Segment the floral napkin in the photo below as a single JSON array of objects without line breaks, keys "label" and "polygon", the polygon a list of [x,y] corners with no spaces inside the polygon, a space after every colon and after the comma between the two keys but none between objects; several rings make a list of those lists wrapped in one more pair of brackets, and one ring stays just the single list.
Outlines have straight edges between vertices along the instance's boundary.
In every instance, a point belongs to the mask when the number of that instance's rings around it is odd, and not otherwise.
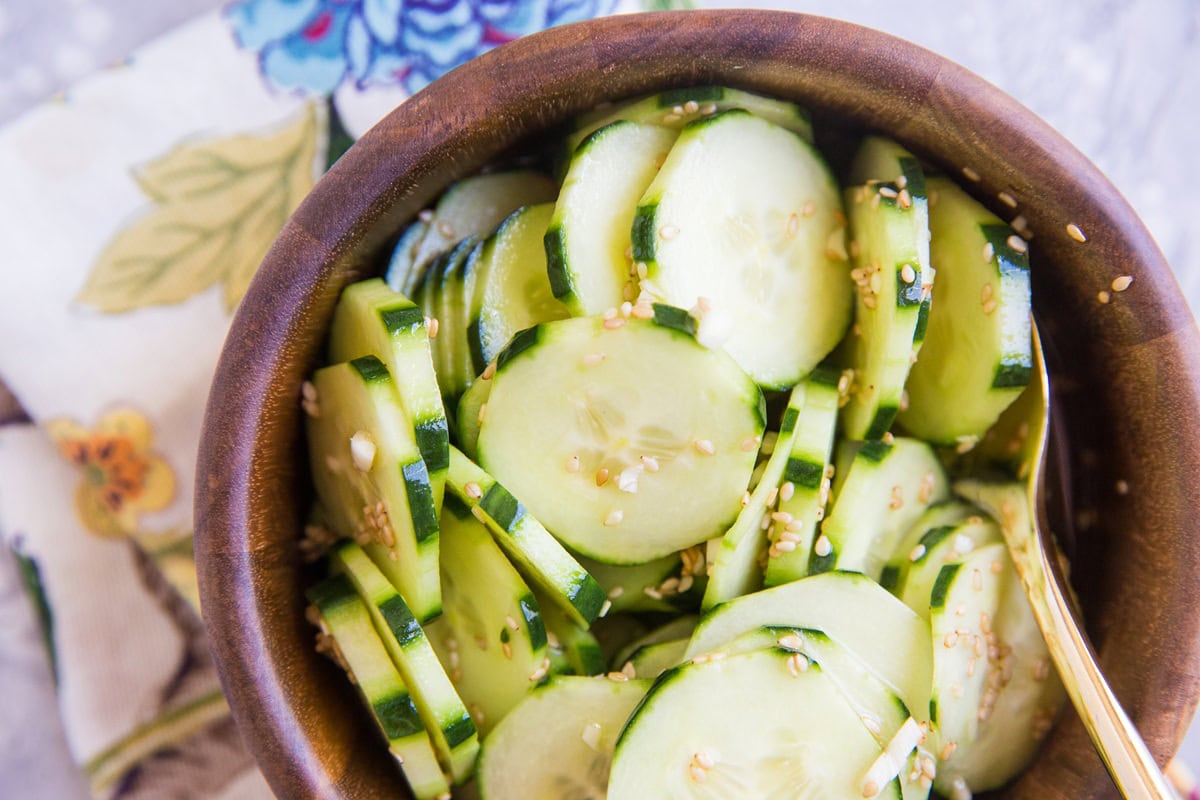
[{"label": "floral napkin", "polygon": [[0,539],[15,552],[45,626],[68,745],[96,797],[270,797],[269,791],[238,738],[211,664],[200,619],[191,539],[194,462],[209,383],[229,322],[258,264],[285,220],[321,174],[360,134],[408,95],[485,49],[543,28],[636,7],[617,0],[238,0],[165,36],[0,130],[2,285],[0,308],[0,381],[15,395],[32,423],[0,426]]}]

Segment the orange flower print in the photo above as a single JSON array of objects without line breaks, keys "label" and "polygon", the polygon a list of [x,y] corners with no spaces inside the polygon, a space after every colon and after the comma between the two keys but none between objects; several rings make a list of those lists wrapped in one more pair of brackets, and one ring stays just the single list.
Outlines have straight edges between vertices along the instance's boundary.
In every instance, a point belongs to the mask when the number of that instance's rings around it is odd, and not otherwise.
[{"label": "orange flower print", "polygon": [[169,465],[150,448],[153,438],[152,428],[144,416],[130,409],[121,409],[106,415],[90,430],[70,419],[55,419],[46,424],[47,431],[61,453],[81,471],[83,480],[75,491],[76,511],[83,525],[91,532],[108,537],[127,537],[137,532],[139,513],[162,510],[172,501],[175,491],[175,477]]}]

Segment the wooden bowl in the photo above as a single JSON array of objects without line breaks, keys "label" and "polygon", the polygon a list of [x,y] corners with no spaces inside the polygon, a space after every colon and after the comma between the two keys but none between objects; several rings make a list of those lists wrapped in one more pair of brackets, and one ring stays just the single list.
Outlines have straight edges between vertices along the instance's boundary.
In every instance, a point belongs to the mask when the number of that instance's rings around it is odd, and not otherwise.
[{"label": "wooden bowl", "polygon": [[[1066,487],[1059,532],[1073,545],[1073,575],[1105,673],[1161,763],[1174,753],[1194,712],[1200,683],[1200,538],[1189,535],[1200,508],[1200,344],[1194,322],[1160,252],[1129,206],[1091,163],[1032,113],[978,77],[927,51],[873,30],[822,18],[768,11],[701,11],[612,17],[537,34],[486,54],[418,93],[365,135],[318,184],[279,235],[236,316],[213,384],[200,454],[195,505],[200,589],[214,656],[241,733],[279,797],[406,797],[405,785],[343,678],[313,650],[313,633],[302,616],[305,571],[296,545],[309,499],[299,397],[301,382],[320,360],[326,328],[341,287],[378,270],[387,240],[453,180],[467,175],[503,151],[599,103],[665,88],[716,83],[794,99],[824,118],[886,132],[956,177],[999,214],[1013,214],[996,196],[1003,190],[1016,199],[1031,228],[1035,311],[1050,350],[1059,450]],[[1042,799],[1116,796],[1074,713],[1064,714],[1034,764],[1004,796]],[[1123,274],[1135,277],[1131,287],[1102,305],[1097,294]],[[1072,223],[1087,235],[1082,244],[1066,232]]]}]

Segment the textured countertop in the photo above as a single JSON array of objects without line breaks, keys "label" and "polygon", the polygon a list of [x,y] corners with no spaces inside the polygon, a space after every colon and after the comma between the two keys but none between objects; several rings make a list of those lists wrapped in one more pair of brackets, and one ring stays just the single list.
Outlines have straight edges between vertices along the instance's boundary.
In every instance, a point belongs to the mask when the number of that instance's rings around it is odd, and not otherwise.
[{"label": "textured countertop", "polygon": [[[1087,2],[1048,3],[1037,0],[884,4],[868,0],[777,0],[746,5],[802,11],[847,19],[910,39],[967,66],[1020,100],[1058,129],[1102,169],[1138,211],[1164,251],[1193,309],[1200,309],[1200,230],[1185,198],[1200,169],[1196,130],[1200,130],[1200,4],[1189,0],[1091,0]],[[129,0],[0,0],[0,126],[97,68],[113,62],[169,28],[220,4],[212,0],[174,0],[170,3]],[[0,548],[0,724],[0,796],[68,800],[85,796],[58,726],[53,689],[37,631],[12,562]],[[1181,752],[1190,765],[1200,765],[1200,732],[1194,727]],[[12,404],[0,395],[0,423]]]}]

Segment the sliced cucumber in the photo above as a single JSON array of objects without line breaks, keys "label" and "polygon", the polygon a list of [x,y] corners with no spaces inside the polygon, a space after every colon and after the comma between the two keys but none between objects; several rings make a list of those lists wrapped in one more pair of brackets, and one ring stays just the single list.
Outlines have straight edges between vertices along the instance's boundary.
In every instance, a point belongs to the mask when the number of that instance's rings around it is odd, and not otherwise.
[{"label": "sliced cucumber", "polygon": [[481,419],[490,393],[491,382],[490,378],[475,380],[463,394],[459,401],[456,417],[456,432],[457,444],[464,453],[473,458],[477,455],[476,448]]},{"label": "sliced cucumber", "polygon": [[441,573],[444,614],[427,629],[431,642],[470,712],[482,738],[533,687],[548,676],[550,667],[546,631],[537,600],[485,528],[457,498],[450,497],[441,516]]},{"label": "sliced cucumber", "polygon": [[635,677],[651,679],[656,678],[669,669],[682,663],[691,638],[682,638],[644,645],[633,651],[622,665],[622,669],[629,669]]},{"label": "sliced cucumber", "polygon": [[442,768],[456,784],[465,781],[471,774],[479,748],[476,727],[441,665],[419,623],[401,596],[356,543],[347,541],[335,551],[333,557],[334,570],[348,578],[367,607],[376,630],[410,692],[421,718],[430,734]]},{"label": "sliced cucumber", "polygon": [[808,111],[793,103],[727,87],[713,86],[703,86],[672,90],[614,108],[597,110],[581,119],[578,130],[568,139],[569,152],[574,153],[583,141],[595,131],[620,119],[672,128],[681,128],[692,122],[732,109],[742,109],[798,134],[807,141],[813,141],[811,120]]},{"label": "sliced cucumber", "polygon": [[830,484],[831,459],[838,414],[840,373],[827,367],[820,367],[805,381],[804,402],[795,421],[795,428],[780,490],[778,508],[779,515],[772,523],[764,585],[770,587],[805,577],[808,573],[811,550],[820,521],[824,515]]},{"label": "sliced cucumber", "polygon": [[[608,661],[595,635],[589,630],[581,627],[553,602],[541,596],[539,600],[551,648],[559,652],[558,664],[552,663],[551,670],[554,674],[570,674],[588,676],[604,673],[607,669]],[[556,660],[552,653],[552,662]]]},{"label": "sliced cucumber", "polygon": [[449,791],[449,786],[436,757],[428,734],[410,694],[373,625],[368,610],[350,582],[344,576],[335,576],[312,587],[305,593],[316,611],[316,620],[324,636],[333,638],[330,646],[371,712],[418,800],[431,800],[442,796]]},{"label": "sliced cucumber", "polygon": [[909,404],[898,419],[910,433],[937,443],[950,444],[964,437],[976,438],[982,435],[1030,381],[1032,362],[1030,316],[1030,275],[1025,243],[1006,224],[946,178],[932,178],[928,184],[931,198],[930,221],[932,257],[938,271],[924,347],[906,382]]},{"label": "sliced cucumber", "polygon": [[539,323],[569,317],[568,309],[554,296],[548,276],[544,238],[554,212],[554,204],[547,203],[521,208],[506,218],[485,244],[480,257],[479,274],[470,311],[472,357],[480,370],[495,359],[516,333]]},{"label": "sliced cucumber", "polygon": [[647,278],[641,281],[642,292],[652,300],[686,308],[707,308],[700,324],[713,328],[713,344],[720,343],[759,384],[773,388],[789,388],[814,368],[841,339],[851,318],[851,285],[841,247],[843,225],[837,188],[823,160],[809,144],[793,133],[738,109],[687,125],[639,204],[633,225],[633,261],[646,264]]},{"label": "sliced cucumber", "polygon": [[307,435],[312,473],[317,495],[335,532],[360,542],[377,566],[404,595],[419,620],[428,621],[441,612],[441,596],[438,572],[438,519],[433,488],[411,424],[399,402],[399,396],[387,367],[373,355],[318,370],[311,378],[322,413],[307,418]]},{"label": "sliced cucumber", "polygon": [[956,499],[951,499],[931,504],[899,539],[891,558],[881,571],[880,582],[881,586],[898,595],[906,580],[907,573],[912,564],[925,551],[916,549],[926,534],[935,528],[954,525],[970,516],[981,512],[969,504]]},{"label": "sliced cucumber", "polygon": [[854,439],[878,440],[889,430],[902,404],[905,381],[918,351],[925,331],[918,331],[923,305],[935,281],[929,258],[929,226],[924,174],[916,159],[893,142],[870,136],[861,146],[853,171],[855,180],[864,184],[845,190],[852,242],[853,278],[857,288],[854,334],[846,344],[854,377],[842,416],[845,435]]},{"label": "sliced cucumber", "polygon": [[590,575],[516,498],[490,475],[452,446],[447,485],[450,493],[467,505],[474,516],[486,525],[503,551],[530,583],[564,611],[576,623],[585,627],[595,620],[606,598],[603,590]]},{"label": "sliced cucumber", "polygon": [[574,551],[611,563],[641,563],[696,544],[724,531],[734,519],[754,465],[757,442],[763,431],[762,393],[726,354],[702,347],[691,334],[691,317],[678,309],[656,305],[651,319],[578,318],[543,324],[523,332],[501,353],[479,434],[479,461]]},{"label": "sliced cucumber", "polygon": [[[949,783],[960,777],[974,790],[984,791],[1007,784],[1028,765],[1065,704],[1067,697],[1010,558],[1006,555],[1001,564],[1002,601],[991,627],[998,658],[988,664],[990,685],[995,680],[995,691],[986,720],[981,720],[973,742],[961,742],[951,758],[940,769]],[[1002,527],[1027,528],[1030,523],[1025,486],[1018,484],[991,484],[962,480],[955,485],[955,491],[973,500],[993,514]],[[1027,530],[1017,534],[1021,539],[1028,535]]]},{"label": "sliced cucumber", "polygon": [[654,798],[726,798],[809,797],[852,798],[901,797],[898,781],[866,787],[862,780],[882,751],[860,718],[819,665],[785,649],[774,647],[714,661],[686,664],[663,674],[630,718],[615,748],[607,800]]},{"label": "sliced cucumber", "polygon": [[429,228],[428,223],[417,218],[407,225],[398,237],[389,260],[384,279],[388,286],[394,290],[407,296],[415,289],[419,276],[413,268],[417,251]]},{"label": "sliced cucumber", "polygon": [[593,576],[605,591],[611,603],[610,612],[652,612],[675,613],[698,609],[707,579],[701,547],[689,549],[686,560],[678,553],[672,553],[645,563],[625,566],[607,564],[582,556],[578,557],[580,562]]},{"label": "sliced cucumber", "polygon": [[930,597],[943,567],[948,564],[961,562],[977,549],[1002,542],[999,528],[991,519],[978,516],[971,516],[954,524],[936,527],[927,531],[909,556],[910,564],[904,582],[896,593],[907,605],[923,617],[928,617]]},{"label": "sliced cucumber", "polygon": [[678,134],[670,128],[621,120],[610,124],[588,136],[572,157],[545,239],[549,280],[555,296],[577,316],[597,314],[636,297],[637,274],[631,258],[631,228],[636,205],[667,156]]},{"label": "sliced cucumber", "polygon": [[619,682],[607,678],[555,677],[548,685],[534,691],[505,718],[485,743],[480,759],[477,780],[482,800],[605,800],[613,748],[623,725],[649,687],[649,681],[632,680]]},{"label": "sliced cucumber", "polygon": [[446,251],[468,236],[488,236],[503,219],[522,206],[553,201],[557,192],[554,182],[540,173],[520,170],[472,176],[455,183],[440,198],[429,222],[428,232],[417,249],[414,259],[414,270],[421,273],[434,257]]},{"label": "sliced cucumber", "polygon": [[[699,619],[694,615],[685,615],[673,619],[651,630],[628,644],[620,650],[612,660],[612,667],[619,670],[638,652],[648,647],[668,642],[688,641],[693,633]],[[682,650],[679,658],[682,660]],[[640,677],[654,677],[644,675]]]},{"label": "sliced cucumber", "polygon": [[[976,737],[982,718],[986,719],[995,697],[994,689],[989,697],[989,681],[993,676],[1002,679],[1002,673],[994,674],[989,651],[991,626],[997,615],[1005,586],[1000,574],[990,567],[995,562],[1003,563],[1006,553],[1004,544],[992,544],[977,550],[961,562],[943,566],[929,598],[931,633],[934,641],[933,682],[930,711],[940,746],[934,748],[949,761],[957,747],[972,742]],[[945,771],[939,770],[935,783],[939,791],[949,791],[954,781]]]},{"label": "sliced cucumber", "polygon": [[393,383],[412,427],[415,439],[428,471],[435,509],[440,511],[449,459],[448,426],[434,371],[430,342],[421,311],[413,302],[393,291],[380,279],[372,279],[351,284],[343,292],[334,314],[329,341],[330,360],[335,363],[348,361],[365,356],[376,356],[386,365],[390,374],[398,377]]},{"label": "sliced cucumber", "polygon": [[774,447],[757,485],[733,524],[710,554],[709,580],[701,605],[702,610],[706,611],[721,603],[755,591],[763,586],[763,566],[769,544],[768,531],[772,521],[770,508],[780,494],[779,488],[790,460],[796,424],[806,397],[805,384],[799,384],[791,391]]},{"label": "sliced cucumber", "polygon": [[831,568],[861,572],[878,581],[884,566],[895,551],[897,542],[928,507],[949,497],[949,488],[940,461],[928,445],[916,439],[895,438],[893,443],[869,442],[859,448],[846,471],[830,512],[822,524],[820,538],[814,548],[810,569],[815,572]]},{"label": "sliced cucumber", "polygon": [[474,237],[468,237],[460,242],[438,260],[432,270],[440,268],[440,287],[437,293],[436,307],[439,323],[437,337],[432,341],[443,370],[437,373],[446,408],[456,409],[459,398],[475,377],[471,354],[467,343],[465,285],[465,278],[468,263],[479,258],[479,241]]},{"label": "sliced cucumber", "polygon": [[862,661],[886,686],[897,694],[920,722],[928,706],[932,657],[929,630],[926,622],[869,578],[857,573],[831,572],[806,578],[739,598],[719,606],[705,616],[697,627],[686,655],[690,658],[717,651],[737,637],[762,626],[781,626],[819,629]]}]

